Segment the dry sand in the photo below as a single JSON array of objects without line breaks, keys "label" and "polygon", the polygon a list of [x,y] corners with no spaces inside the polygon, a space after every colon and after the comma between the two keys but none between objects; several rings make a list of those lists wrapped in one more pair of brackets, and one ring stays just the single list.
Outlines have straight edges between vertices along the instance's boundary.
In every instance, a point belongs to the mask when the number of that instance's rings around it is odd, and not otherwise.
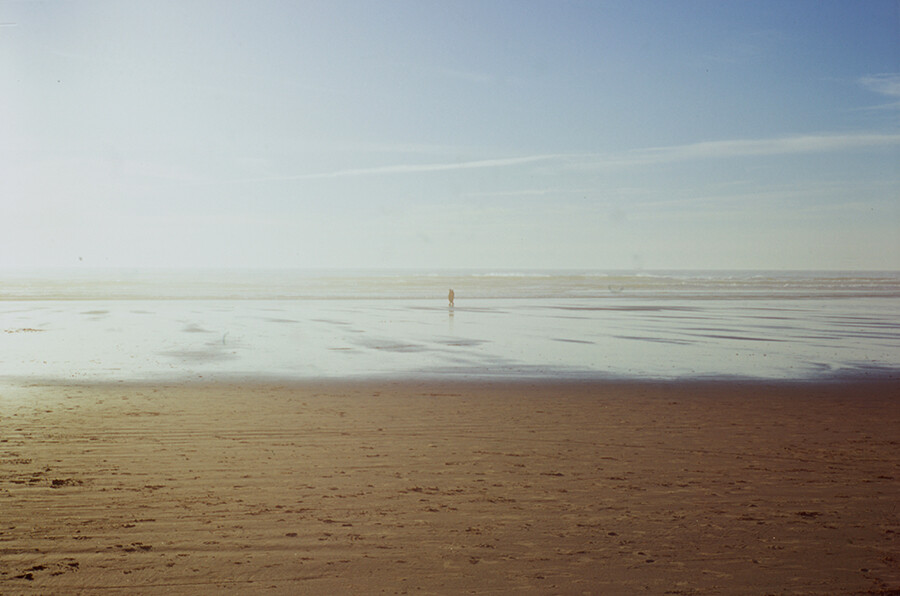
[{"label": "dry sand", "polygon": [[38,385],[0,388],[0,594],[262,593],[699,594],[897,594],[900,585],[900,386],[897,382],[832,384],[644,383],[476,383],[381,381],[366,383],[155,385]]}]

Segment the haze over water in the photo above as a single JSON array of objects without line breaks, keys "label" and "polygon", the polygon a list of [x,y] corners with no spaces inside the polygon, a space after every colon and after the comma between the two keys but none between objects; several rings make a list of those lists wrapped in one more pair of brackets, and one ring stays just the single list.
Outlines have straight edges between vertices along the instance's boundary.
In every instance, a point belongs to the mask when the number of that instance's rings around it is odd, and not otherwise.
[{"label": "haze over water", "polygon": [[[73,270],[5,273],[0,283],[0,377],[12,379],[108,380],[211,379],[254,377],[295,379],[387,376],[537,378],[681,378],[736,377],[771,379],[809,379],[851,376],[897,376],[900,364],[900,273],[892,272],[638,272],[567,271],[278,271]],[[456,290],[455,307],[448,307],[447,289]]]}]

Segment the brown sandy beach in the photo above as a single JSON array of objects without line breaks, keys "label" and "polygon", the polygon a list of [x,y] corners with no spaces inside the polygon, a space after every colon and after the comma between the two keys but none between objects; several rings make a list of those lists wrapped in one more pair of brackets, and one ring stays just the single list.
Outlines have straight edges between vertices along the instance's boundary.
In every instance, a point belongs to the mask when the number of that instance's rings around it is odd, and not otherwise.
[{"label": "brown sandy beach", "polygon": [[900,583],[900,382],[869,382],[820,384],[706,383],[479,383],[383,380],[370,382],[238,383],[171,385],[40,385],[0,387],[0,594],[212,593],[665,594],[897,594]]}]

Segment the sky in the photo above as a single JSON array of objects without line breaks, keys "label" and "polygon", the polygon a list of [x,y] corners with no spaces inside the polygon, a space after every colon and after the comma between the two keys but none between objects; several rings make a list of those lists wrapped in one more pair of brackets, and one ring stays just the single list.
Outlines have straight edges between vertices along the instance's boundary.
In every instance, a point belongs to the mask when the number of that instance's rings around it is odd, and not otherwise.
[{"label": "sky", "polygon": [[553,0],[267,1],[0,1],[0,268],[40,267],[417,268],[738,269],[900,269],[900,1]]}]

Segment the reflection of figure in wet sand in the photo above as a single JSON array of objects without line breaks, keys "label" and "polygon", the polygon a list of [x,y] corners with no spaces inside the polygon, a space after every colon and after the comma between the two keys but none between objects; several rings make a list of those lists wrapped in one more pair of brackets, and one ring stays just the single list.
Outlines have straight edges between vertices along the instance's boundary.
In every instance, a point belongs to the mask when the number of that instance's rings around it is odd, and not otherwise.
[{"label": "reflection of figure in wet sand", "polygon": [[454,306],[454,296],[455,296],[454,292],[451,288],[448,295],[449,304],[450,308]]}]

